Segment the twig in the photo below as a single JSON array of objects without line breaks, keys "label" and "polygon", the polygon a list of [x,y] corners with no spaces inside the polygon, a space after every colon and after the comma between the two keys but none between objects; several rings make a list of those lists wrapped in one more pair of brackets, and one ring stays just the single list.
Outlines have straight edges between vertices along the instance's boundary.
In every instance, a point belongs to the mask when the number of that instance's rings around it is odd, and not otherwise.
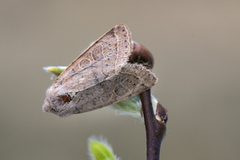
[{"label": "twig", "polygon": [[[144,117],[146,131],[147,143],[147,160],[159,160],[161,143],[164,137],[166,131],[167,111],[167,110],[158,103],[156,109],[156,115],[154,115],[151,99],[151,93],[150,89],[146,91],[140,94],[140,95]],[[143,65],[147,68],[151,70],[153,67],[154,63],[154,59],[151,53],[147,48],[140,44],[134,43],[133,44],[133,50],[129,60],[132,63],[139,63]]]},{"label": "twig", "polygon": [[140,96],[142,104],[144,117],[145,123],[146,134],[147,142],[147,160],[159,160],[160,153],[160,149],[161,143],[164,137],[166,130],[166,126],[165,124],[167,120],[167,110],[164,108],[158,103],[157,107],[156,118],[153,112],[152,104],[151,99],[151,93],[150,89],[140,94]]}]

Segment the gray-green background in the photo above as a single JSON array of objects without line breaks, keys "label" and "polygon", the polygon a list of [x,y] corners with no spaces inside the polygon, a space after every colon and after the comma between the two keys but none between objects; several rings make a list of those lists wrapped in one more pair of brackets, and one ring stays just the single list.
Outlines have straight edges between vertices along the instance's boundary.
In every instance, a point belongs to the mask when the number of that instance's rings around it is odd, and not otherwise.
[{"label": "gray-green background", "polygon": [[0,83],[0,159],[9,160],[79,160],[88,159],[87,150],[87,138],[92,135],[101,135],[107,139],[114,149],[115,153],[124,160],[137,159],[145,160],[145,132],[144,125],[139,123],[133,118],[125,116],[115,116],[114,111],[106,108],[65,118],[60,118],[52,114],[42,112],[41,106],[45,97],[45,91],[52,83],[51,74],[43,72],[42,67],[52,65],[67,65],[95,40],[115,25],[123,23],[128,25],[132,33],[133,40],[144,45],[153,53],[155,60],[154,72],[159,79],[158,84],[151,89],[162,105],[169,110],[169,120],[167,126],[167,134],[163,142],[161,150],[161,160],[186,160],[190,159],[199,160],[223,160],[227,159],[236,160],[240,158],[240,140],[239,136],[240,124],[240,8],[240,0],[200,0],[194,1],[186,0],[178,1],[160,0],[156,1],[100,0],[1,0],[0,5]]}]

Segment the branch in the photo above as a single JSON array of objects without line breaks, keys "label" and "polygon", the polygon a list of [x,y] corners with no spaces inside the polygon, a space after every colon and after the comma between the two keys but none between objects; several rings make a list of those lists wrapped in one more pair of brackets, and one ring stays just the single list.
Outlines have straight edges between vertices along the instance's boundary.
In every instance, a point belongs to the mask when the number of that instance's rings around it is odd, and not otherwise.
[{"label": "branch", "polygon": [[[168,114],[166,109],[158,103],[156,109],[156,115],[154,115],[154,113],[151,100],[151,93],[150,89],[140,94],[140,96],[142,104],[142,108],[144,117],[146,133],[147,143],[147,160],[159,160],[160,154],[160,147],[166,131],[167,114]],[[135,63],[140,63],[142,64],[149,69],[152,69],[154,64],[154,60],[152,55],[150,51],[146,50],[148,49],[142,45],[135,43],[134,44],[134,45],[132,53],[129,59],[130,62]]]},{"label": "branch", "polygon": [[147,160],[159,160],[160,153],[160,149],[161,143],[164,137],[166,131],[167,111],[165,108],[163,108],[158,102],[156,114],[156,119],[153,111],[151,99],[151,93],[150,89],[140,94],[140,98],[141,98],[143,112],[144,116],[146,133],[147,141]]}]

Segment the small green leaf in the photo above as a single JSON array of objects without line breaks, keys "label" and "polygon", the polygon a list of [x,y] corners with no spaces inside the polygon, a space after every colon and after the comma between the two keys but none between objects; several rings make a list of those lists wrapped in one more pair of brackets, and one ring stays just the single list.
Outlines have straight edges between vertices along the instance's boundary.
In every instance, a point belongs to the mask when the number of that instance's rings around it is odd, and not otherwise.
[{"label": "small green leaf", "polygon": [[122,115],[128,115],[136,118],[143,122],[144,120],[142,116],[141,115],[141,106],[142,108],[141,103],[140,97],[141,96],[137,95],[133,97],[131,97],[127,99],[111,105],[109,106],[108,107],[117,111],[117,114]]},{"label": "small green leaf", "polygon": [[48,72],[52,73],[57,76],[58,76],[68,67],[64,66],[49,66],[47,67],[43,67],[44,70]]},{"label": "small green leaf", "polygon": [[[144,122],[144,119],[142,114],[140,113],[142,112],[141,110],[142,106],[140,97],[141,96],[137,95],[133,97],[131,97],[127,99],[111,105],[109,106],[108,107],[117,111],[117,114],[122,115],[126,115],[134,117],[138,119],[142,122]],[[158,102],[156,98],[152,95],[151,96],[153,109],[154,115],[156,111],[156,107]]]},{"label": "small green leaf", "polygon": [[92,160],[118,160],[118,159],[114,154],[112,148],[106,141],[106,140],[101,139],[103,138],[97,139],[97,138],[93,136],[94,137],[90,137],[88,141],[89,150],[89,154]]}]

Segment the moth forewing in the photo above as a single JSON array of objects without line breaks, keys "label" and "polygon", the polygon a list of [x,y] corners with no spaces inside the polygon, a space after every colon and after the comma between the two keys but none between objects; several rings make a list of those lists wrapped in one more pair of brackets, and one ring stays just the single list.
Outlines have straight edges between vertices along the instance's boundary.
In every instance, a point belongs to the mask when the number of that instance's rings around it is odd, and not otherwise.
[{"label": "moth forewing", "polygon": [[46,92],[46,98],[42,109],[47,112],[51,112],[60,116],[67,116],[73,114],[85,112],[103,107],[115,103],[133,96],[142,92],[152,87],[157,81],[157,79],[153,73],[142,65],[129,63],[128,60],[133,48],[130,31],[126,25],[121,24],[114,27],[97,40],[67,67]]}]

